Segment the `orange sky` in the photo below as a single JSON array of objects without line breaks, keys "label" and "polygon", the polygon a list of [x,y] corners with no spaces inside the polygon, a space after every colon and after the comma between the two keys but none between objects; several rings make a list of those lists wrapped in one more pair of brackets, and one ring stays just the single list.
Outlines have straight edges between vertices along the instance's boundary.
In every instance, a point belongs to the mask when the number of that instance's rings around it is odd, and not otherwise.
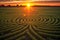
[{"label": "orange sky", "polygon": [[[53,6],[60,6],[60,2],[51,2],[53,1],[49,2],[41,2],[35,1],[37,2],[31,2],[31,4],[38,5],[42,5]],[[10,1],[12,2],[0,2],[0,6],[1,4],[8,5],[10,4],[11,5],[21,4],[30,3],[28,2],[14,2]]]}]

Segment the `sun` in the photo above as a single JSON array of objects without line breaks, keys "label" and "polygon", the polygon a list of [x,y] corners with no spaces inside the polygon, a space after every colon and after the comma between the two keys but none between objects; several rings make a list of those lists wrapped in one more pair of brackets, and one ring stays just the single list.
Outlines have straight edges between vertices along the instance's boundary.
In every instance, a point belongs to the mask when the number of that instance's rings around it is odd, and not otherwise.
[{"label": "sun", "polygon": [[29,7],[32,5],[29,3],[27,3],[26,6]]}]

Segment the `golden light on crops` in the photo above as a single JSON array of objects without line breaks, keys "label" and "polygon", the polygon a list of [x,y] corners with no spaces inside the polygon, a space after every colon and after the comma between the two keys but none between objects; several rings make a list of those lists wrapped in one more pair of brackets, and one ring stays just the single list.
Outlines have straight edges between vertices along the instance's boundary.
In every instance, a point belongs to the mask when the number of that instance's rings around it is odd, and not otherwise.
[{"label": "golden light on crops", "polygon": [[31,16],[31,12],[35,9],[31,6],[34,6],[34,4],[29,2],[22,5],[25,6],[24,9],[23,13],[24,12],[23,16],[26,16],[24,17],[29,16],[27,17]]}]

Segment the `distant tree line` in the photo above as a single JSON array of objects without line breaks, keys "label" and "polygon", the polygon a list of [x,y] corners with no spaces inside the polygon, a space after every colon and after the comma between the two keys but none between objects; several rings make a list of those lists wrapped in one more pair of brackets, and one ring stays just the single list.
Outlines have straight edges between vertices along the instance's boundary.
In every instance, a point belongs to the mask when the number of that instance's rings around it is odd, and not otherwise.
[{"label": "distant tree line", "polygon": [[[2,4],[1,6],[0,4],[0,7],[15,7],[15,6],[8,5],[6,6]],[[16,7],[23,6],[24,5],[18,5],[17,3]]]},{"label": "distant tree line", "polygon": [[[0,7],[23,7],[27,5],[18,5],[18,4],[15,6],[8,5],[6,6],[2,4],[1,6],[0,4]],[[52,6],[46,5],[33,5],[33,7],[56,7],[56,6]],[[60,7],[60,6],[57,6],[58,7]]]}]

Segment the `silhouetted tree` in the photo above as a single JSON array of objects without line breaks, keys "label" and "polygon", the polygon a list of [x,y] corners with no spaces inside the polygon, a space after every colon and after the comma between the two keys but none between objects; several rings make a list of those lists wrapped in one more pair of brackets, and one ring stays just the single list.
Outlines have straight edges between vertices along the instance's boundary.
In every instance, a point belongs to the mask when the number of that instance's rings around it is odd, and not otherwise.
[{"label": "silhouetted tree", "polygon": [[18,4],[15,6],[20,6]]},{"label": "silhouetted tree", "polygon": [[9,8],[11,5],[8,5]]},{"label": "silhouetted tree", "polygon": [[6,6],[2,4],[1,7],[2,7]]}]

